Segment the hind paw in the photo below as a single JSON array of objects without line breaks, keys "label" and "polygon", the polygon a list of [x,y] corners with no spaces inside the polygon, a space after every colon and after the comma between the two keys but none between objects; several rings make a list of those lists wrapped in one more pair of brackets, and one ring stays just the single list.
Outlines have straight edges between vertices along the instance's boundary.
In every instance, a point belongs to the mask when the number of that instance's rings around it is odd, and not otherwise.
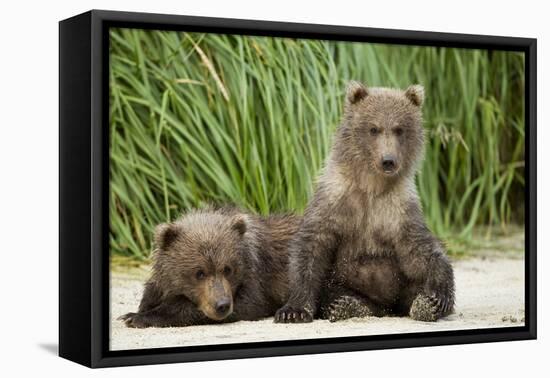
[{"label": "hind paw", "polygon": [[419,294],[412,303],[410,311],[410,317],[416,320],[423,321],[435,321],[451,312],[454,304],[453,300],[447,296],[432,294],[431,295]]},{"label": "hind paw", "polygon": [[334,322],[356,317],[365,317],[372,316],[373,312],[366,303],[355,297],[346,295],[338,298],[332,302],[324,312],[324,318],[329,320],[330,322]]}]

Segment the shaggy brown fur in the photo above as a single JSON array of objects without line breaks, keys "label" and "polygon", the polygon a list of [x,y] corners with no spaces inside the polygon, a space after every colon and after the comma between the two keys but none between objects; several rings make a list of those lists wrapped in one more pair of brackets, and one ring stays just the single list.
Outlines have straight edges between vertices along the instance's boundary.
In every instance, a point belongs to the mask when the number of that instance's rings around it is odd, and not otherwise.
[{"label": "shaggy brown fur", "polygon": [[121,317],[129,327],[152,327],[184,326],[243,320],[253,320],[270,316],[288,299],[288,241],[297,230],[299,218],[289,215],[274,216],[263,218],[245,213],[233,208],[195,210],[172,223],[158,225],[155,231],[155,250],[152,276],[146,284],[143,296],[137,313],[129,313]]},{"label": "shaggy brown fur", "polygon": [[351,82],[347,90],[344,118],[336,134],[332,149],[314,195],[307,208],[299,230],[291,243],[290,283],[291,289],[289,300],[275,315],[275,322],[306,322],[317,316],[336,320],[352,316],[393,314],[408,315],[418,320],[433,321],[450,313],[454,305],[454,283],[453,272],[442,243],[434,237],[425,224],[414,181],[415,174],[422,157],[424,138],[421,113],[423,98],[423,87],[416,85],[403,90],[380,88],[368,88],[358,82]]}]

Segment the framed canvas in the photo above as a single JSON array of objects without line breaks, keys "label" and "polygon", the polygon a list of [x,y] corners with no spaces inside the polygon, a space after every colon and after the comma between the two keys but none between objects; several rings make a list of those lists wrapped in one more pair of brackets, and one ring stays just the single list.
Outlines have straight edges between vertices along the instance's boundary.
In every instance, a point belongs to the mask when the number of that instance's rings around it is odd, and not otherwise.
[{"label": "framed canvas", "polygon": [[100,367],[533,339],[536,334],[536,39],[104,11],[94,10],[60,22],[59,86],[60,148],[59,355],[88,367]]}]

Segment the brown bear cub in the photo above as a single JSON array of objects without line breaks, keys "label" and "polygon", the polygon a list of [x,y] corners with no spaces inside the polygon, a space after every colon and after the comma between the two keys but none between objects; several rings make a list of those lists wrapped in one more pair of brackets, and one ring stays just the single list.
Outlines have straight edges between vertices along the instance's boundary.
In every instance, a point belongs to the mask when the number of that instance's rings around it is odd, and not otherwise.
[{"label": "brown bear cub", "polygon": [[369,315],[381,316],[387,314],[408,315],[417,320],[433,321],[452,312],[455,300],[453,271],[442,244],[430,231],[425,223],[414,179],[423,154],[424,136],[421,111],[424,95],[422,86],[414,85],[405,90],[382,88],[369,88],[357,82],[351,82],[348,86],[343,120],[336,133],[330,155],[318,182],[316,191],[306,210],[300,227],[290,244],[290,286],[289,300],[275,315],[275,322],[308,322],[318,316],[332,320]]},{"label": "brown bear cub", "polygon": [[192,211],[172,223],[162,224],[155,229],[155,246],[152,276],[145,285],[144,293],[137,313],[129,313],[120,317],[130,328],[184,326],[244,320],[254,320],[270,316],[288,299],[288,241],[297,230],[299,219],[289,214],[264,218],[248,214],[234,208],[208,209]]}]

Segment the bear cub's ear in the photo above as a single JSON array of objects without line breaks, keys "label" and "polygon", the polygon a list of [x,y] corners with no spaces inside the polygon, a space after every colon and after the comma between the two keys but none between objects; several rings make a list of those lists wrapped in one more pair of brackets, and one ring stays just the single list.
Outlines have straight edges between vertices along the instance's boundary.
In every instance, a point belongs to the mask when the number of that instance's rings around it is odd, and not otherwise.
[{"label": "bear cub's ear", "polygon": [[164,223],[155,227],[154,238],[155,243],[157,247],[161,250],[167,250],[177,238],[180,233],[175,224],[169,223]]},{"label": "bear cub's ear", "polygon": [[237,231],[241,236],[244,235],[247,230],[247,219],[246,215],[239,215],[235,217],[234,222],[232,225],[232,229]]},{"label": "bear cub's ear", "polygon": [[368,96],[368,88],[361,83],[357,81],[350,81],[347,86],[346,91],[346,102],[349,106],[357,103],[363,99]]},{"label": "bear cub's ear", "polygon": [[419,85],[412,85],[407,88],[405,92],[405,96],[410,100],[413,105],[420,107],[422,106],[424,99],[424,90],[423,86]]}]

